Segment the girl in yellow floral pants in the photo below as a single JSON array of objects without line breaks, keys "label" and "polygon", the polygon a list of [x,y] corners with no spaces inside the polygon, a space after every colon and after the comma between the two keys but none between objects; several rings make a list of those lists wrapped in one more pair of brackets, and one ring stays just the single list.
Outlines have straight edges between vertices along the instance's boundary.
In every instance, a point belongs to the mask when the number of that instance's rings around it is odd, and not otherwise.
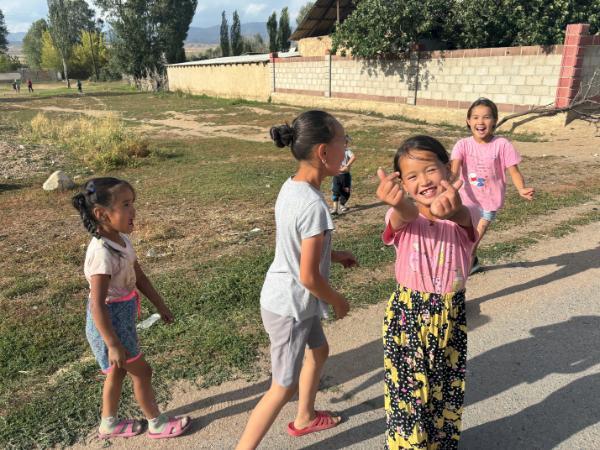
[{"label": "girl in yellow floral pants", "polygon": [[[387,175],[381,168],[378,172],[380,182],[376,195],[390,206],[385,218],[386,227],[381,238],[386,245],[394,246],[396,251],[395,275],[398,287],[389,300],[383,324],[385,390],[384,394],[387,426],[385,448],[389,450],[405,449],[457,449],[459,444],[464,395],[467,334],[465,308],[465,280],[471,265],[471,253],[477,237],[478,212],[462,205],[459,193],[463,181],[458,180],[450,184],[449,157],[441,143],[435,139],[427,136],[415,136],[402,143],[394,158],[394,174]],[[405,199],[405,193],[411,194],[413,201]]]},{"label": "girl in yellow floral pants", "polygon": [[399,286],[389,300],[383,325],[385,384],[385,405],[387,420],[386,449],[393,450],[402,448],[457,449],[460,433],[463,404],[466,354],[466,342],[465,301],[464,292],[443,295],[417,292]]}]

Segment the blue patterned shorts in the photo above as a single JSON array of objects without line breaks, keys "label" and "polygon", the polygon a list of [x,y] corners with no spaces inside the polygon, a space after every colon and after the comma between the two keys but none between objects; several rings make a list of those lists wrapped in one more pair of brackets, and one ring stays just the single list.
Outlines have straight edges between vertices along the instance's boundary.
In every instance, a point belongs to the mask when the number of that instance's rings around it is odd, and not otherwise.
[{"label": "blue patterned shorts", "polygon": [[[142,356],[139,344],[136,327],[137,307],[137,297],[128,301],[111,303],[106,305],[111,319],[113,329],[121,343],[127,351],[127,362],[132,362]],[[94,323],[88,300],[87,310],[86,327],[86,335],[92,351],[103,373],[109,373],[111,368],[108,357],[108,348]]]}]

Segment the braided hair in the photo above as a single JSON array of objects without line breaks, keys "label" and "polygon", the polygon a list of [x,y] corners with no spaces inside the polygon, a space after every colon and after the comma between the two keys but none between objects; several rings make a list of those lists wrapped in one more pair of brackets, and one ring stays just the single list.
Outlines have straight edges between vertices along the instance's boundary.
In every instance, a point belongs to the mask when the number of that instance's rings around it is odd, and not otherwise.
[{"label": "braided hair", "polygon": [[84,227],[93,237],[100,238],[98,230],[99,223],[93,212],[93,208],[98,205],[103,207],[110,208],[114,200],[114,193],[118,187],[125,186],[135,192],[133,188],[127,181],[111,177],[92,178],[83,185],[83,191],[73,196],[72,201],[73,207],[78,210]]}]

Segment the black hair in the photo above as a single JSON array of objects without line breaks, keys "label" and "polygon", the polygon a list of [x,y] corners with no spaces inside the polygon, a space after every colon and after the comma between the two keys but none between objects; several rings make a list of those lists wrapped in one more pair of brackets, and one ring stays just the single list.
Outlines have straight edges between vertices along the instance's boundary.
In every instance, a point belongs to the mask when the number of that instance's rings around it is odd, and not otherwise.
[{"label": "black hair", "polygon": [[467,112],[467,119],[470,119],[473,109],[478,106],[485,106],[489,108],[492,112],[493,117],[495,122],[497,122],[499,117],[497,105],[489,99],[481,97],[472,103]]},{"label": "black hair", "polygon": [[441,142],[432,137],[424,135],[417,135],[407,139],[401,144],[396,153],[393,160],[394,170],[401,175],[400,166],[400,159],[403,157],[408,157],[415,158],[409,153],[413,150],[419,150],[433,153],[439,161],[446,165],[449,161],[449,155]]},{"label": "black hair", "polygon": [[98,227],[99,223],[93,213],[93,208],[97,205],[108,208],[112,206],[114,199],[114,193],[117,188],[121,186],[127,186],[135,195],[135,190],[127,181],[111,177],[92,178],[86,182],[83,187],[83,191],[72,197],[72,204],[74,208],[78,210],[83,224],[86,230],[95,237],[100,238],[98,231]]},{"label": "black hair", "polygon": [[335,136],[336,128],[339,123],[332,115],[324,111],[316,110],[310,110],[301,114],[292,122],[291,126],[287,123],[283,125],[270,127],[270,135],[276,146],[280,148],[289,146],[295,159],[299,161],[310,159],[312,150],[315,145],[324,143],[327,144],[331,142]]}]

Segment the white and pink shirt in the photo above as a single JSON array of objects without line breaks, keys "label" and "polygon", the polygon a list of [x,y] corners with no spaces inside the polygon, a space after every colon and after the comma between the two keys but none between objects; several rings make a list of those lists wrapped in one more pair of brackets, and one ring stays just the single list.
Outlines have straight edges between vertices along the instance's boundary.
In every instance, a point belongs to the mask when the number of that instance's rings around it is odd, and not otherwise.
[{"label": "white and pink shirt", "polygon": [[[90,242],[87,249],[84,267],[84,274],[90,286],[92,276],[97,274],[110,275],[110,279],[106,303],[111,303],[117,301],[127,301],[134,298],[136,283],[136,277],[134,264],[137,258],[135,251],[127,235],[119,233],[126,246],[122,246],[117,243],[105,238],[99,238],[93,237]],[[119,253],[109,250],[109,246],[118,251]]]},{"label": "white and pink shirt", "polygon": [[[393,233],[389,222],[393,209],[389,208],[385,218],[386,226],[382,236],[383,242],[387,245],[393,245],[396,249],[395,273],[398,284],[407,288],[422,292],[442,294],[456,292],[463,289],[470,269],[472,249],[477,239],[476,227],[466,228],[448,220],[431,221],[421,214],[413,221]],[[473,208],[470,208],[473,223],[476,224],[479,219],[479,212]]]},{"label": "white and pink shirt", "polygon": [[489,143],[478,143],[472,136],[460,140],[456,143],[451,153],[451,160],[462,160],[460,175],[464,182],[464,185],[460,192],[463,203],[468,206],[476,206],[487,211],[496,211],[502,208],[504,203],[506,183],[506,169],[521,162],[521,157],[510,141],[506,138],[494,136]]}]

